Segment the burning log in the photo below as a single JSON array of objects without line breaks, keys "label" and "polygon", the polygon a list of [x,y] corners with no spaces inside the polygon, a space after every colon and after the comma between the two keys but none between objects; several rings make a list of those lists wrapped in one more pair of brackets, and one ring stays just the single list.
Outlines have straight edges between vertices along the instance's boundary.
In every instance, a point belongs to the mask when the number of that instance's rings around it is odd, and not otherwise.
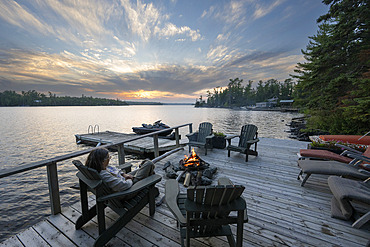
[{"label": "burning log", "polygon": [[184,170],[189,169],[193,169],[200,170],[205,169],[209,167],[209,164],[203,160],[195,153],[194,149],[192,149],[192,153],[191,156],[187,157],[185,154],[185,158],[179,161],[179,165],[180,169]]}]

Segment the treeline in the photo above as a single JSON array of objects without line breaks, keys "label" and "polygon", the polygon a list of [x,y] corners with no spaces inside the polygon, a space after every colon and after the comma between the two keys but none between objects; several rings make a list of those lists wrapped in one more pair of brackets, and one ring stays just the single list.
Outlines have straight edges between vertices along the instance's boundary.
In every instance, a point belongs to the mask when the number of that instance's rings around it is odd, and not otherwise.
[{"label": "treeline", "polygon": [[242,85],[243,79],[236,78],[234,79],[230,79],[228,84],[226,88],[218,87],[214,88],[213,91],[207,91],[207,99],[203,100],[202,95],[196,102],[196,106],[219,107],[239,107],[243,106],[254,105],[258,102],[263,102],[275,97],[279,100],[285,100],[293,98],[294,87],[294,83],[292,79],[287,79],[282,83],[274,79],[271,79],[264,82],[263,81],[259,81],[256,88],[253,88],[252,85],[253,81],[249,80],[246,86]]},{"label": "treeline", "polygon": [[324,0],[323,3],[330,6],[328,13],[318,18],[319,28],[316,35],[310,38],[309,43],[302,52],[307,62],[298,64],[297,72],[296,101],[299,105],[306,107],[305,113],[311,116],[308,121],[309,128],[326,130],[333,134],[354,134],[363,135],[370,130],[370,11],[369,0]]},{"label": "treeline", "polygon": [[49,92],[48,96],[42,93],[39,93],[34,90],[32,90],[25,92],[24,90],[20,95],[14,91],[8,91],[0,92],[0,106],[87,106],[122,105],[129,105],[124,101],[101,98],[85,97],[87,96],[82,95],[82,97],[58,96]]}]

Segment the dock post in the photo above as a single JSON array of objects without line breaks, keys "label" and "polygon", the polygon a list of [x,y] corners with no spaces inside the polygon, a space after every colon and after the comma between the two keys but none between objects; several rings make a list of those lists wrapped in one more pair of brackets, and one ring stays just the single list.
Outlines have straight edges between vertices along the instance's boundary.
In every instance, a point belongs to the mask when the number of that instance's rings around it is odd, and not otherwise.
[{"label": "dock post", "polygon": [[154,156],[157,157],[159,156],[159,151],[158,138],[158,134],[154,134],[153,136],[154,146]]},{"label": "dock post", "polygon": [[46,166],[47,170],[48,183],[50,200],[51,206],[51,213],[54,215],[59,214],[61,211],[60,199],[59,188],[57,170],[57,164],[56,162],[52,162],[51,164]]},{"label": "dock post", "polygon": [[179,141],[179,128],[177,128],[175,129],[175,133],[176,147],[178,148],[180,146]]},{"label": "dock post", "polygon": [[118,157],[119,165],[124,164],[125,164],[125,155],[124,148],[124,144],[121,144],[117,146],[118,153]]},{"label": "dock post", "polygon": [[190,123],[189,126],[189,134],[193,132],[192,127],[192,123]]}]

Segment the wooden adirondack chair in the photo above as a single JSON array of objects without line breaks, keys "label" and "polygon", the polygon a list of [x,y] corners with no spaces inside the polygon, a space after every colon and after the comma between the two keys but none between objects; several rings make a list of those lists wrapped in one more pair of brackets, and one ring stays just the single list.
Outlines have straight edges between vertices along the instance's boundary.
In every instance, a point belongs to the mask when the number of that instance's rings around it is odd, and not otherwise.
[{"label": "wooden adirondack chair", "polygon": [[[134,184],[130,189],[120,192],[114,192],[101,180],[100,176],[96,170],[86,167],[78,160],[74,160],[73,163],[78,169],[77,177],[79,178],[82,214],[77,220],[75,224],[76,229],[80,229],[85,224],[95,216],[97,216],[99,232],[99,236],[95,241],[94,246],[103,246],[113,237],[139,212],[149,203],[149,209],[150,215],[154,215],[155,211],[155,196],[158,195],[158,190],[154,185],[161,180],[161,176],[157,175],[152,175]],[[119,217],[113,224],[106,228],[105,219],[105,214],[104,210],[107,205],[109,207],[119,215]],[[88,190],[94,193],[96,198],[96,204],[89,209],[87,192]],[[125,200],[128,196],[133,198]]]},{"label": "wooden adirondack chair", "polygon": [[199,124],[199,130],[196,132],[186,135],[189,140],[188,147],[189,145],[189,154],[191,151],[191,147],[194,146],[198,147],[205,148],[205,155],[207,155],[207,147],[213,148],[212,147],[212,139],[214,135],[212,133],[212,124],[208,122],[204,122]]},{"label": "wooden adirondack chair", "polygon": [[[228,142],[227,151],[228,149],[228,157],[230,157],[230,151],[234,151],[246,154],[246,162],[248,162],[248,155],[251,155],[258,156],[257,147],[257,142],[259,141],[258,136],[258,131],[257,133],[258,128],[255,125],[250,124],[242,126],[241,133],[239,136],[238,135],[228,136],[225,138]],[[232,145],[231,144],[231,139],[235,137],[240,137],[239,138],[239,142],[238,146]],[[254,151],[250,149],[253,144],[255,145]]]},{"label": "wooden adirondack chair", "polygon": [[[246,202],[241,195],[245,187],[238,185],[232,185],[231,181],[227,178],[220,178],[218,186],[207,186],[189,187],[186,194],[179,192],[179,187],[178,183],[175,179],[167,180],[165,188],[165,197],[167,205],[170,210],[177,219],[180,229],[181,243],[184,247],[184,239],[186,239],[186,246],[190,246],[190,238],[221,236],[227,236],[228,241],[230,246],[235,246],[235,240],[231,231],[229,224],[237,224],[237,237],[236,246],[242,246],[243,236],[243,224],[248,221]],[[238,214],[229,214],[234,211]]]}]

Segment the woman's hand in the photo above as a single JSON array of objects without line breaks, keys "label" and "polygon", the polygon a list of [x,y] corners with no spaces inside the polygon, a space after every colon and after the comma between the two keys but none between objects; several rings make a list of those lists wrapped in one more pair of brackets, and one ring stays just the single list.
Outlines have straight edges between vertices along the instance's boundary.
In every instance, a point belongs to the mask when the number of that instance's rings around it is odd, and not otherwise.
[{"label": "woman's hand", "polygon": [[131,179],[132,181],[133,177],[133,176],[129,174],[122,174],[122,176],[126,179]]}]

